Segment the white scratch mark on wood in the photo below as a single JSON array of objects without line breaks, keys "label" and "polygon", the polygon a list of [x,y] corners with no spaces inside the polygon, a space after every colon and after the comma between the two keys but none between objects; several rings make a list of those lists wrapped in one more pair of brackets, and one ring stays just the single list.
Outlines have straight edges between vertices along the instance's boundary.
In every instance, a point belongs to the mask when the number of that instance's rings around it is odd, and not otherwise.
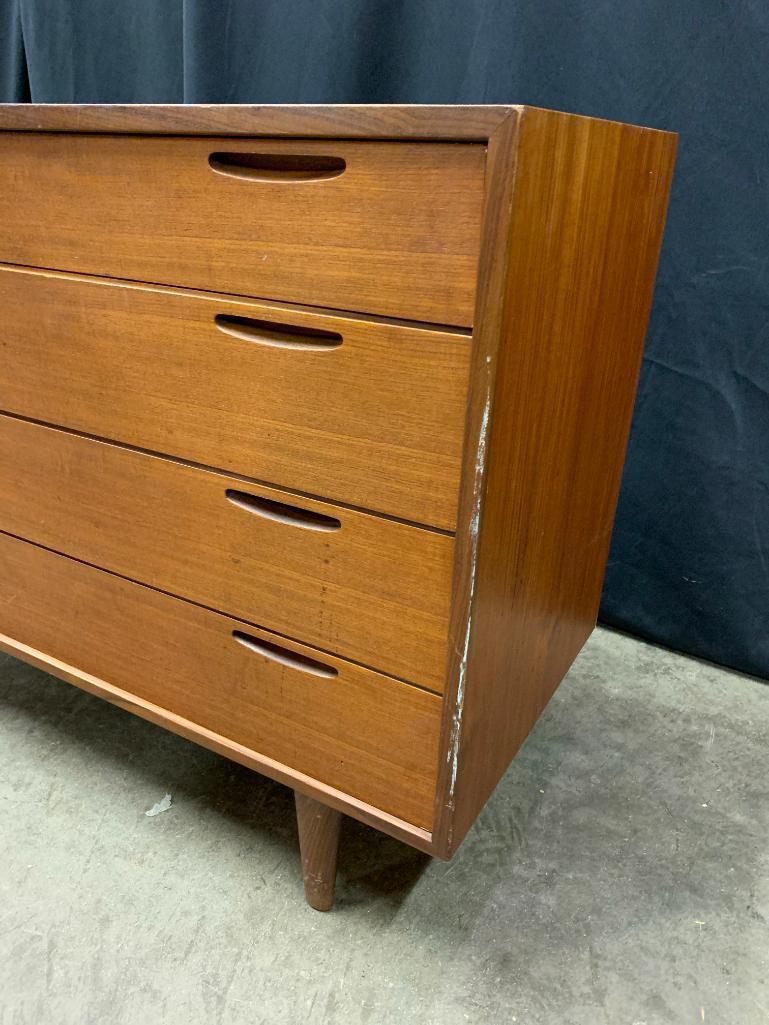
[{"label": "white scratch mark on wood", "polygon": [[[465,684],[471,637],[473,603],[476,581],[480,518],[491,400],[490,374],[487,379],[486,395],[478,440],[473,491],[473,503],[469,527],[470,547],[470,570],[468,610],[464,641],[459,667],[457,692],[447,756],[450,769],[448,806],[453,810],[455,788],[458,771],[459,752],[464,704]],[[492,358],[486,356],[487,372]]]}]

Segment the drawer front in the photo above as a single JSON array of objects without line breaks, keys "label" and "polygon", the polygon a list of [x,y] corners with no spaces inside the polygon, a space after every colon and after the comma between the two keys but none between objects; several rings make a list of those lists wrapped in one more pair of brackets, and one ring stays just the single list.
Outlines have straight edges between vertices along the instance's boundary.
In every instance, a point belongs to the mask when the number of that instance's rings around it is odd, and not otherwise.
[{"label": "drawer front", "polygon": [[471,325],[479,247],[485,149],[480,144],[254,140],[231,138],[185,138],[17,133],[3,133],[0,140],[0,259],[9,262],[185,286],[447,324]]},{"label": "drawer front", "polygon": [[0,409],[243,474],[267,482],[449,530],[455,527],[471,338],[463,335],[318,314],[270,305],[230,301],[217,297],[0,268],[2,327],[0,370]]},{"label": "drawer front", "polygon": [[231,740],[421,827],[431,828],[441,699],[426,692],[252,628],[244,629],[244,624],[0,534],[0,629],[1,633]]},{"label": "drawer front", "polygon": [[441,692],[446,660],[453,540],[446,535],[247,483],[241,480],[0,415],[0,529],[7,532],[317,646]]}]

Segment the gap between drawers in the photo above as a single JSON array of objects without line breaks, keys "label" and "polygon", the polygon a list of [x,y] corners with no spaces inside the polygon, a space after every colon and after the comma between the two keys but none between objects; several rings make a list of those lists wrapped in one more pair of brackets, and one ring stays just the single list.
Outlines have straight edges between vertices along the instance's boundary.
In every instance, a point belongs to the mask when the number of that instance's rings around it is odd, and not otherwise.
[{"label": "gap between drawers", "polygon": [[133,577],[123,574],[34,541],[20,535],[0,529],[0,534],[32,546],[73,562],[80,564],[154,592],[162,594],[177,601],[200,608],[229,620],[243,624],[318,652],[386,678],[430,694],[442,699],[443,693],[402,677],[394,675],[375,666],[351,658],[315,644],[309,644],[301,638],[276,630],[268,625],[253,622],[215,607],[177,594],[162,588],[148,584]]},{"label": "gap between drawers", "polygon": [[473,334],[473,326],[449,324],[400,318],[362,312],[353,309],[337,308],[279,300],[274,298],[219,291],[130,278],[124,278],[105,274],[97,275],[53,267],[28,264],[17,264],[0,261],[0,267],[17,272],[36,272],[43,276],[74,278],[78,280],[105,286],[133,288],[139,290],[151,290],[213,301],[222,300],[262,305],[280,310],[303,312],[349,320],[451,334],[471,338]]},{"label": "gap between drawers", "polygon": [[450,538],[456,538],[456,532],[420,522],[410,520],[368,508],[347,503],[318,494],[290,488],[275,482],[247,476],[239,473],[218,467],[185,459],[155,450],[141,447],[112,438],[78,430],[49,421],[22,415],[10,410],[0,409],[0,415],[19,421],[50,428],[81,438],[106,444],[173,463],[204,471],[250,484],[347,510],[412,527]]}]

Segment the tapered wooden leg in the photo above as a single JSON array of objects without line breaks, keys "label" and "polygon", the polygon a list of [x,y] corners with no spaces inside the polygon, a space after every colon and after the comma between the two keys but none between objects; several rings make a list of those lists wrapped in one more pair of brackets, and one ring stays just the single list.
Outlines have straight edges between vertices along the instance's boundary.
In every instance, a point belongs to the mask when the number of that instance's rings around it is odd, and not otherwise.
[{"label": "tapered wooden leg", "polygon": [[332,907],[334,902],[338,846],[342,814],[331,808],[295,790],[295,799],[306,901],[316,910],[327,911]]}]

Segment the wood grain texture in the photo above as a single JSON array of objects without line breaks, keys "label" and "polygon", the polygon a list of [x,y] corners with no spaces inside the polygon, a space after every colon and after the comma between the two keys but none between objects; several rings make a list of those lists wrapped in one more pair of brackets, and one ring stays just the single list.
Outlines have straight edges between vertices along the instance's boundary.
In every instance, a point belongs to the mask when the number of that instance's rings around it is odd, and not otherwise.
[{"label": "wood grain texture", "polygon": [[[205,294],[0,267],[0,303],[3,328],[0,341],[0,409],[234,472],[269,483],[450,530],[455,526],[471,343],[467,336],[356,317],[325,316],[308,310]],[[305,351],[258,344],[220,331],[214,322],[217,315],[253,318],[272,325],[339,333],[343,344],[327,351]]]},{"label": "wood grain texture", "polygon": [[[58,557],[53,582],[70,604],[41,591],[42,566],[26,554],[0,580],[1,647],[286,783],[443,858],[455,850],[588,635],[596,617],[674,156],[675,140],[669,134],[529,108],[33,108],[0,109],[0,184],[7,174],[0,200],[0,259],[37,263],[30,253],[57,253],[66,268],[260,296],[281,302],[52,274],[31,276],[24,268],[0,270],[0,295],[10,328],[0,334],[0,408],[246,476],[264,498],[276,483],[325,513],[350,505],[456,532],[446,700],[252,627],[258,652],[239,644],[237,657],[257,660],[266,687],[257,704],[218,637],[244,624],[121,580]],[[311,155],[320,174],[319,156],[350,159],[344,174],[311,183],[324,202],[305,202],[307,182],[232,180],[226,159],[212,172],[233,197],[247,187],[271,198],[255,212],[218,192],[215,204],[190,165],[216,149],[272,157]],[[344,330],[344,343],[301,365],[230,334],[210,343],[211,314],[282,320],[291,329]],[[345,668],[334,681],[316,678],[309,705],[295,688],[279,690],[301,669],[268,661],[264,641]],[[86,621],[84,606],[109,620],[75,641],[56,615]],[[59,195],[48,199],[33,157],[44,152]],[[251,236],[257,237],[266,291],[254,291]],[[403,322],[403,318],[473,327],[472,342],[460,332]],[[139,690],[124,669],[128,650],[139,660]],[[209,523],[208,493],[196,484],[190,492]],[[149,606],[165,632],[164,645],[143,618]],[[371,568],[346,564],[340,587]],[[226,481],[223,475],[180,464],[186,474]],[[407,662],[419,665],[417,620]],[[30,582],[44,616],[24,605]],[[286,602],[300,616],[304,584]],[[45,199],[24,208],[29,182]],[[153,596],[132,602],[115,586]],[[197,640],[186,652],[182,640],[193,624]],[[188,548],[199,543],[190,509]],[[196,682],[190,691],[178,679],[187,669]],[[332,703],[344,679],[344,709]],[[120,632],[108,615],[121,607]],[[52,525],[51,505],[38,521]]]},{"label": "wood grain texture", "polygon": [[155,134],[192,134],[244,136],[410,139],[485,141],[514,108],[503,105],[104,105],[0,104],[0,130],[26,131]]},{"label": "wood grain texture", "polygon": [[[443,687],[448,627],[453,539],[442,534],[245,483],[230,477],[5,416],[0,416],[0,529],[112,571],[438,691]],[[283,512],[319,514],[339,522],[339,529],[317,530],[259,515],[259,499],[282,504]],[[247,496],[257,499],[256,512],[248,508]]]},{"label": "wood grain texture", "polygon": [[479,358],[490,367],[493,390],[487,417],[477,411],[485,389],[473,388],[465,470],[466,478],[459,523],[456,579],[463,585],[455,597],[462,618],[453,618],[438,800],[435,845],[445,857],[458,845],[595,625],[663,226],[675,150],[674,135],[526,108],[521,114],[515,135],[508,140],[507,186],[498,185],[502,212],[510,198],[511,216],[486,236],[493,253],[481,263],[486,277],[504,274],[502,286],[481,284],[478,316],[481,333],[474,371],[477,378]]},{"label": "wood grain texture", "polygon": [[[471,323],[479,247],[485,148],[471,144],[256,140],[217,138],[15,133],[0,135],[0,259],[6,262],[211,290],[403,318],[467,326]],[[208,161],[214,151],[306,158],[336,157],[346,161],[344,173],[325,180],[248,180],[214,171]]]},{"label": "wood grain texture", "polygon": [[338,675],[329,678],[290,668],[247,647],[232,637],[244,624],[4,535],[0,535],[0,633],[157,707],[258,754],[263,755],[423,829],[430,829],[434,796],[440,699],[433,695],[251,627],[248,634],[263,642],[282,645],[295,655],[320,660]]},{"label": "wood grain texture", "polygon": [[20,660],[156,725],[316,799],[367,825],[375,828],[426,853],[431,853],[433,848],[431,831],[418,827],[294,769],[290,766],[252,751],[242,745],[86,672],[10,637],[0,633],[0,651]]},{"label": "wood grain texture", "polygon": [[316,910],[329,911],[334,904],[339,839],[342,817],[338,811],[296,790],[295,801],[305,894],[308,904]]}]

